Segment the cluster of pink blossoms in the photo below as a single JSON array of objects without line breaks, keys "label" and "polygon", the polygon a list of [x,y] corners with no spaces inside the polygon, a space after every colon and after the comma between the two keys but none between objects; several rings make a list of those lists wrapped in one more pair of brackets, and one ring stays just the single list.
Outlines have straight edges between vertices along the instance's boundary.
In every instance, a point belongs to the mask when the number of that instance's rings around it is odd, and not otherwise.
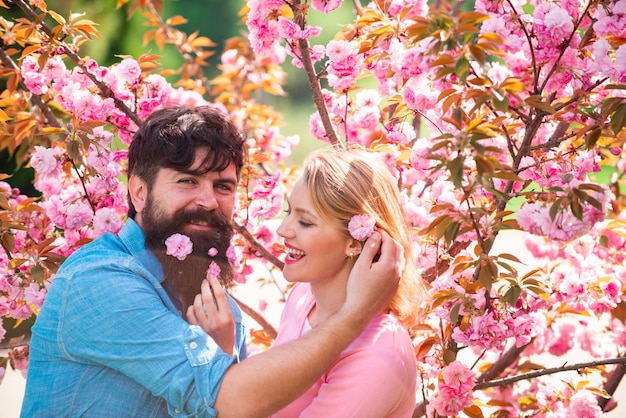
[{"label": "cluster of pink blossoms", "polygon": [[[23,80],[28,89],[35,94],[47,94],[81,121],[93,120],[113,123],[120,138],[128,144],[136,127],[128,115],[116,107],[114,98],[124,102],[142,120],[156,109],[172,102],[173,87],[161,76],[155,73],[143,78],[139,63],[130,57],[111,67],[101,67],[93,60],[89,60],[84,68],[76,67],[71,71],[67,69],[60,55],[49,58],[43,68],[39,68],[36,56],[29,55],[23,59],[21,67]],[[92,77],[110,89],[114,97],[103,97]]]},{"label": "cluster of pink blossoms", "polygon": [[[589,194],[602,205],[600,209],[586,202],[581,202],[582,208],[582,219],[577,218],[569,207],[561,208],[553,219],[550,213],[550,204],[542,202],[535,202],[525,203],[519,210],[517,215],[519,224],[524,230],[537,235],[546,236],[557,241],[568,241],[589,232],[594,225],[604,220],[612,194],[606,186],[602,186],[603,192],[594,191]],[[597,152],[589,151],[580,151],[572,162],[558,153],[552,151],[547,153],[540,161],[527,156],[522,159],[520,177],[525,180],[533,181],[542,188],[559,187],[564,190],[559,194],[564,197],[570,190],[579,186],[586,181],[588,175],[600,171],[599,161],[600,157]]]},{"label": "cluster of pink blossoms", "polygon": [[473,392],[475,373],[459,361],[454,361],[441,369],[441,377],[436,394],[430,400],[430,407],[434,408],[440,416],[456,416],[465,408],[469,406],[473,403]]},{"label": "cluster of pink blossoms", "polygon": [[[12,258],[5,250],[4,246],[0,247],[0,318],[11,318],[17,321],[26,320],[38,313],[45,299],[49,283],[40,278],[36,280],[32,278],[31,269],[41,270],[46,257],[39,254],[38,244],[53,233],[54,226],[41,212],[37,207],[29,207],[27,203],[30,199],[5,182],[0,182],[0,193],[6,201],[7,206],[13,209],[12,213],[14,217],[2,219],[8,224],[12,223],[24,225],[24,229],[14,230],[13,239]],[[28,364],[28,346],[17,346],[10,349],[8,356],[14,369],[20,370],[25,377]],[[0,321],[0,341],[4,340],[7,333],[5,327],[9,326],[7,321]],[[5,369],[0,366],[0,383],[4,375]],[[12,262],[18,257],[23,261],[13,266]]]}]

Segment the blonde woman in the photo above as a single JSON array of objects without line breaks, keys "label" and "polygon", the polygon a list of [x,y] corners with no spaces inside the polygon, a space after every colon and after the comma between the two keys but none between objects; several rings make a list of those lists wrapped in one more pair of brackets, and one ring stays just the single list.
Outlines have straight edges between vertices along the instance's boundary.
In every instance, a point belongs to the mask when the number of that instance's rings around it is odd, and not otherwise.
[{"label": "blonde woman", "polygon": [[290,292],[282,315],[275,346],[294,340],[320,325],[342,306],[346,297],[347,280],[365,240],[373,229],[384,231],[403,247],[406,261],[398,290],[390,305],[370,322],[368,326],[314,385],[301,396],[272,417],[411,417],[416,401],[416,363],[411,336],[420,318],[420,309],[425,287],[412,260],[411,237],[395,179],[384,164],[373,154],[363,150],[348,150],[324,149],[312,153],[303,164],[303,171],[288,199],[288,211],[277,232],[284,240],[286,256],[283,274],[286,280],[297,283]]}]

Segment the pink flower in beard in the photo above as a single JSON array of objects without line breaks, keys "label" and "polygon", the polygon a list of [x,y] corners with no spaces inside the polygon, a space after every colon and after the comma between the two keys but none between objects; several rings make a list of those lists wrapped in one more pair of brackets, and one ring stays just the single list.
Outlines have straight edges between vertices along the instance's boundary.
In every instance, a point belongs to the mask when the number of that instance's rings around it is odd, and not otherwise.
[{"label": "pink flower in beard", "polygon": [[191,253],[193,249],[193,245],[191,240],[188,236],[181,234],[177,233],[172,235],[165,240],[165,244],[167,249],[166,252],[167,255],[171,255],[182,261]]}]

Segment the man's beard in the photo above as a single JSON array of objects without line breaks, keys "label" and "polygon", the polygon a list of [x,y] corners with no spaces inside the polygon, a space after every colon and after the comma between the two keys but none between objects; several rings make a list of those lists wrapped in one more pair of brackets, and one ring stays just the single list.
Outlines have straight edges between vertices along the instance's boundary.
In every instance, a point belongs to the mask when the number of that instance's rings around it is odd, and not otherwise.
[{"label": "man's beard", "polygon": [[[156,204],[151,194],[147,198],[145,209],[142,212],[142,227],[145,238],[145,245],[157,258],[161,263],[164,274],[165,282],[171,285],[183,304],[184,312],[188,306],[192,304],[195,296],[200,293],[202,281],[206,278],[206,272],[211,262],[216,262],[220,268],[220,281],[225,288],[231,287],[233,283],[232,268],[226,255],[233,233],[229,220],[217,210],[208,211],[199,208],[193,211],[189,210],[179,210],[170,217],[166,215],[164,210]],[[165,239],[176,233],[184,234],[190,238],[193,244],[193,250],[183,261],[166,253]],[[185,232],[184,227],[190,223],[200,223],[201,220],[211,227],[210,231],[202,232],[195,230]],[[217,253],[213,258],[207,254],[211,248],[215,248]]]}]

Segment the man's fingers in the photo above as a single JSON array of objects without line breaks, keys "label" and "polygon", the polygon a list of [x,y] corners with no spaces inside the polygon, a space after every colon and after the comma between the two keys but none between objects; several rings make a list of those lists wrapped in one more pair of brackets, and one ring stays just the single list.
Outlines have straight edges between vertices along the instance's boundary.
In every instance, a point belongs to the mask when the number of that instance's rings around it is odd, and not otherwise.
[{"label": "man's fingers", "polygon": [[404,270],[405,261],[404,254],[404,248],[396,241],[391,238],[386,232],[382,231],[381,236],[382,240],[380,248],[380,257],[378,261],[381,263],[390,263],[390,265],[397,265],[400,273]]},{"label": "man's fingers", "polygon": [[356,263],[360,264],[371,265],[377,255],[381,249],[381,244],[382,240],[381,233],[376,230],[366,241],[363,246],[361,253],[357,259]]},{"label": "man's fingers", "polygon": [[212,277],[208,281],[212,295],[213,300],[218,310],[226,309],[227,311],[229,308],[226,293],[224,289],[217,278]]},{"label": "man's fingers", "polygon": [[187,315],[186,313],[187,321],[192,325],[199,325],[198,320],[195,313],[194,306],[192,305],[190,305],[187,310]]},{"label": "man's fingers", "polygon": [[215,311],[219,311],[220,305],[219,307],[218,302],[215,298],[215,289],[208,280],[203,280],[201,287],[201,291],[202,303],[204,304],[205,310],[208,314]]}]

